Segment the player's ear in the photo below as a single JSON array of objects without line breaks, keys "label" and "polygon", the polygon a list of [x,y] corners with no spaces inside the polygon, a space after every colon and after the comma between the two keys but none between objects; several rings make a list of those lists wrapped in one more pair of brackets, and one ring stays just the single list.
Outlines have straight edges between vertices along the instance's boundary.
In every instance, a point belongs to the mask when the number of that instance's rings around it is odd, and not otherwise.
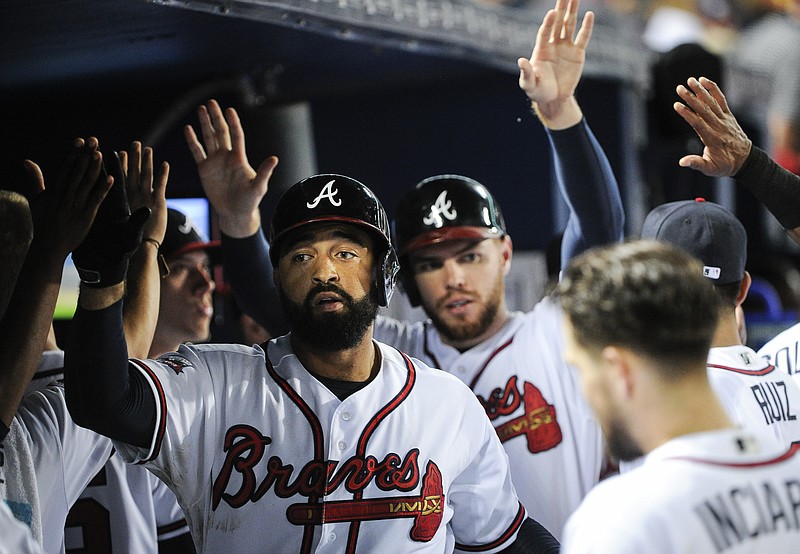
[{"label": "player's ear", "polygon": [[503,260],[504,268],[504,276],[508,274],[510,270],[513,253],[513,244],[510,236],[506,235],[501,239],[501,255]]},{"label": "player's ear", "polygon": [[276,288],[280,289],[281,288],[280,283],[280,277],[279,272],[277,268],[274,268],[273,273],[273,282]]},{"label": "player's ear", "polygon": [[630,398],[634,390],[635,378],[634,365],[632,365],[631,352],[623,348],[611,345],[602,348],[601,355],[603,369],[610,384],[610,388],[616,391],[620,398]]},{"label": "player's ear", "polygon": [[740,284],[740,289],[736,301],[736,306],[740,306],[746,298],[752,283],[752,279],[749,272],[745,271],[744,275]]}]

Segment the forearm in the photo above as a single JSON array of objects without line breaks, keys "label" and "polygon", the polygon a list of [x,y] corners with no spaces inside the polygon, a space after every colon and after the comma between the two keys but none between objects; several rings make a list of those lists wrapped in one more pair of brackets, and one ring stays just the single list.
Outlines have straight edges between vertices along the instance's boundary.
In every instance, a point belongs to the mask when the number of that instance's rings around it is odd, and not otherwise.
[{"label": "forearm", "polygon": [[591,247],[621,240],[624,235],[624,213],[618,185],[607,157],[585,121],[583,120],[575,126],[559,131],[547,131],[552,150],[556,177],[562,195],[570,211],[562,242],[561,259],[561,269],[565,268],[571,258]]},{"label": "forearm", "polygon": [[269,253],[269,245],[260,228],[253,235],[243,238],[236,238],[223,234],[222,243],[224,270],[226,279],[230,284],[236,300],[243,312],[250,316],[273,336],[278,336],[288,332],[288,326],[284,320],[277,291],[273,279],[273,271]]},{"label": "forearm", "polygon": [[123,327],[129,356],[136,358],[147,358],[151,346],[157,323],[159,310],[161,278],[158,265],[158,248],[155,242],[144,241],[131,259],[127,279],[127,293],[123,307]]},{"label": "forearm", "polygon": [[741,169],[734,177],[735,181],[740,185],[751,191],[767,208],[793,237],[797,236],[800,225],[800,176],[793,174],[776,163],[765,152],[754,145]]},{"label": "forearm", "polygon": [[0,333],[6,346],[0,350],[0,419],[6,426],[10,425],[22,398],[38,366],[49,332],[57,299],[65,256],[54,255],[48,245],[41,245],[34,239],[19,274],[5,313],[0,324]]},{"label": "forearm", "polygon": [[94,289],[82,288],[78,307],[71,324],[71,331],[65,352],[65,388],[68,407],[73,418],[78,424],[114,439],[141,447],[149,446],[155,423],[155,400],[142,374],[129,366],[127,349],[122,324],[122,284],[106,289]]}]

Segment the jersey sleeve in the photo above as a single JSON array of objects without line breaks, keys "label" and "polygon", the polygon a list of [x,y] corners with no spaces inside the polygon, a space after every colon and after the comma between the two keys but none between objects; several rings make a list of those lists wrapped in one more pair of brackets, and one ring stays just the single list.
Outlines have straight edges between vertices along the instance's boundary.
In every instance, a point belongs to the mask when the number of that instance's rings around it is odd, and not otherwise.
[{"label": "jersey sleeve", "polygon": [[552,149],[556,178],[563,198],[569,209],[569,217],[562,240],[561,259],[561,270],[565,268],[571,258],[592,247],[622,240],[624,233],[624,212],[618,185],[607,157],[584,119],[579,124],[564,130],[548,130],[547,134]]}]

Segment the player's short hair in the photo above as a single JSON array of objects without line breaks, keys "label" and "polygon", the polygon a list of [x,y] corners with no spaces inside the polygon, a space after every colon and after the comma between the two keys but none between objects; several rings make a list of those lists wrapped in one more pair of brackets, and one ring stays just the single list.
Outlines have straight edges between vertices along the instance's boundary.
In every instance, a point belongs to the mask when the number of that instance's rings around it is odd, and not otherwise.
[{"label": "player's short hair", "polygon": [[683,361],[706,359],[718,321],[719,301],[710,280],[703,276],[701,263],[691,255],[668,244],[649,240],[636,240],[589,250],[571,261],[556,289],[556,294],[571,324],[578,343],[587,348],[601,348],[612,345],[628,348],[657,362],[675,372],[681,372]]},{"label": "player's short hair", "polygon": [[0,190],[0,257],[3,261],[0,271],[0,319],[4,314],[15,286],[18,275],[24,261],[33,236],[33,225],[29,205],[27,199],[19,193],[6,190]]}]

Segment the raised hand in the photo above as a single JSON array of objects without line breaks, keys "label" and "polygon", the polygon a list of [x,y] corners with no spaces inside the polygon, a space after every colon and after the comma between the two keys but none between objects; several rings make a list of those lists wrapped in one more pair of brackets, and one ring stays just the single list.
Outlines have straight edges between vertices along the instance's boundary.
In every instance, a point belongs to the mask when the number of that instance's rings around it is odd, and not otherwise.
[{"label": "raised hand", "polygon": [[679,160],[679,165],[697,170],[708,176],[733,176],[739,171],[750,153],[752,142],[744,132],[731,112],[724,95],[717,84],[703,76],[698,79],[692,77],[687,80],[687,86],[679,85],[675,91],[685,103],[675,102],[673,109],[690,124],[705,145],[702,156],[688,155]]},{"label": "raised hand", "polygon": [[583,71],[587,47],[594,24],[594,14],[590,11],[586,13],[576,36],[579,0],[557,0],[555,8],[547,12],[538,31],[535,45],[530,59],[519,57],[518,64],[520,70],[519,85],[529,97],[545,125],[554,128],[562,128],[573,125],[579,121],[582,115],[573,95]]},{"label": "raised hand", "polygon": [[168,162],[162,162],[157,176],[154,180],[153,150],[149,147],[142,148],[141,142],[135,141],[128,152],[123,151],[119,152],[122,169],[126,176],[126,189],[130,210],[134,212],[143,207],[149,208],[151,214],[143,229],[143,240],[150,239],[154,240],[160,245],[163,241],[167,224],[167,208],[165,194],[169,173],[169,166]]},{"label": "raised hand", "polygon": [[258,207],[268,189],[268,181],[279,160],[276,156],[270,156],[261,163],[257,171],[250,164],[246,155],[244,133],[237,112],[232,108],[226,109],[224,113],[217,102],[211,99],[206,106],[199,106],[198,113],[203,144],[199,141],[193,128],[189,125],[185,126],[184,133],[190,152],[196,162],[203,190],[220,217],[220,228],[226,234],[237,239],[253,235],[260,227],[260,214]]},{"label": "raised hand", "polygon": [[37,164],[30,160],[24,162],[26,169],[31,176],[35,190],[30,202],[34,228],[34,242],[62,262],[72,250],[84,240],[92,224],[101,203],[110,189],[113,179],[101,177],[102,155],[98,148],[97,138],[91,137],[85,140],[81,138],[77,139],[62,161],[57,176],[46,185],[42,171]]},{"label": "raised hand", "polygon": [[141,241],[143,228],[150,214],[148,207],[142,207],[131,214],[125,189],[125,174],[120,158],[115,154],[105,163],[112,176],[112,186],[99,208],[89,231],[85,238],[73,252],[73,261],[83,284],[96,288],[106,288],[124,281],[128,266],[128,260],[137,249]]}]

